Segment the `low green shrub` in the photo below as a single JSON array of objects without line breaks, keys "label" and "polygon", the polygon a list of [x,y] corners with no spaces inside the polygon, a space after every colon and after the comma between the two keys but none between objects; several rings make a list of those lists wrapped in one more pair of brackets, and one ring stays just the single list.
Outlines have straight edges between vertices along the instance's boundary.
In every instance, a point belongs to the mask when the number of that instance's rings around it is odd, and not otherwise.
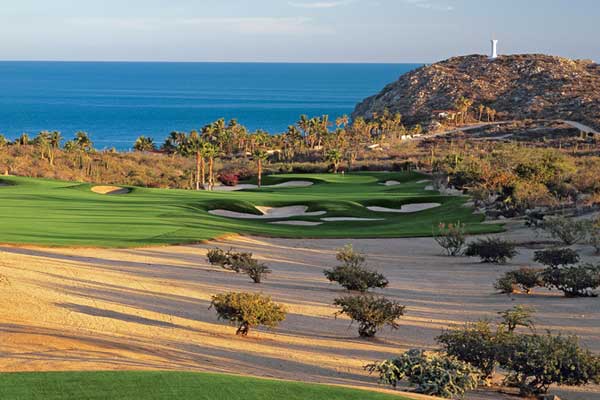
[{"label": "low green shrub", "polygon": [[514,243],[497,238],[483,238],[469,244],[464,255],[471,257],[480,257],[483,262],[487,263],[504,264],[510,259],[514,258],[518,253],[515,248],[516,247]]},{"label": "low green shrub", "polygon": [[238,327],[236,335],[246,336],[251,328],[262,325],[271,328],[276,327],[279,323],[285,319],[286,311],[284,307],[273,302],[269,296],[265,296],[257,293],[233,292],[213,296],[210,308],[215,308],[219,319],[223,319]]},{"label": "low green shrub", "polygon": [[545,335],[531,334],[506,335],[498,355],[499,366],[508,372],[504,384],[518,388],[522,396],[538,395],[546,393],[550,385],[579,386],[600,381],[600,358],[592,354],[589,350],[581,348],[576,337],[555,336],[549,333]]},{"label": "low green shrub", "polygon": [[217,265],[223,267],[228,264],[228,256],[226,252],[219,248],[216,248],[208,250],[207,254],[207,258],[210,264],[213,265]]},{"label": "low green shrub", "polygon": [[529,294],[534,287],[544,287],[544,282],[541,276],[541,269],[522,267],[520,269],[508,272],[495,283],[494,287],[502,293],[510,294],[515,292],[515,287],[519,287],[523,291]]},{"label": "low green shrub", "polygon": [[348,296],[334,299],[334,305],[338,306],[342,309],[336,313],[336,317],[339,315],[345,314],[358,323],[358,332],[361,337],[374,337],[378,329],[386,325],[390,326],[393,329],[398,329],[399,326],[396,321],[404,315],[405,307],[394,301],[389,300],[384,297],[378,297],[371,295],[362,295],[358,296]]},{"label": "low green shrub", "polygon": [[342,262],[343,264],[332,269],[324,271],[324,276],[331,282],[337,282],[342,286],[349,290],[356,290],[364,293],[371,288],[384,288],[389,284],[388,280],[381,274],[376,271],[371,270],[365,266],[365,259],[364,255],[354,250],[350,244],[338,251],[336,256],[337,260]]},{"label": "low green shrub", "polygon": [[433,237],[436,241],[444,250],[448,256],[458,256],[462,254],[466,243],[465,229],[465,225],[459,222],[455,224],[440,224],[438,228],[438,233]]},{"label": "low green shrub", "polygon": [[242,267],[241,265],[241,270],[245,273],[251,278],[254,283],[260,284],[265,275],[269,274],[272,272],[265,264],[261,263],[251,257]]},{"label": "low green shrub", "polygon": [[505,330],[509,333],[512,334],[518,326],[525,327],[534,330],[534,324],[532,316],[535,311],[532,307],[517,305],[512,308],[498,313],[501,317],[502,321],[499,326],[500,329]]},{"label": "low green shrub", "polygon": [[389,384],[396,387],[400,381],[407,381],[416,387],[415,392],[423,394],[448,398],[463,397],[467,390],[472,390],[477,387],[480,379],[480,373],[476,368],[451,356],[442,353],[428,352],[418,349],[412,349],[396,358],[365,366],[371,373],[378,373],[380,383]]},{"label": "low green shrub", "polygon": [[569,248],[556,248],[554,249],[543,250],[541,251],[536,251],[534,255],[534,261],[538,262],[544,265],[552,267],[564,266],[576,264],[580,261],[580,257],[577,252]]},{"label": "low green shrub", "polygon": [[580,242],[587,238],[591,227],[591,222],[587,220],[578,220],[572,219],[562,216],[555,217],[546,218],[542,224],[541,228],[551,236],[552,238],[560,240],[563,244],[569,246]]},{"label": "low green shrub", "polygon": [[568,297],[593,297],[597,296],[593,291],[600,286],[600,266],[596,266],[591,264],[568,267],[549,267],[542,272],[542,276],[546,286],[551,289],[557,289],[561,291]]}]

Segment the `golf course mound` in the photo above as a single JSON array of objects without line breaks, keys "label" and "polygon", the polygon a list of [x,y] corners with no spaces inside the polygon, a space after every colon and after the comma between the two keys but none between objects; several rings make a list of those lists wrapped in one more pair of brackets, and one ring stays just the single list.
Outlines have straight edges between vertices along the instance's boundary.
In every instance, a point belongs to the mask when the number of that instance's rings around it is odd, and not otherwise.
[{"label": "golf course mound", "polygon": [[278,207],[256,206],[254,207],[262,213],[260,215],[233,211],[223,209],[209,210],[210,214],[229,218],[246,219],[275,219],[295,217],[306,216],[318,216],[326,214],[326,211],[308,212],[307,211],[309,207],[304,205],[296,205],[292,206]]},{"label": "golf course mound", "polygon": [[439,207],[443,204],[437,203],[414,203],[412,204],[406,204],[402,205],[400,209],[390,208],[386,207],[372,206],[366,208],[371,211],[385,213],[413,213],[427,210]]},{"label": "golf course mound", "polygon": [[91,191],[97,194],[108,195],[121,195],[130,193],[131,190],[127,188],[124,188],[116,186],[95,186],[91,188]]},{"label": "golf course mound", "polygon": [[[270,185],[263,185],[262,188],[302,188],[311,186],[315,183],[308,181],[299,181],[295,180],[293,181],[288,181],[276,184]],[[245,190],[258,189],[258,185],[254,184],[239,184],[234,186],[224,186],[226,185],[217,186],[213,189],[216,191],[228,192]]]},{"label": "golf course mound", "polygon": [[[93,185],[55,180],[7,176],[0,180],[12,186],[9,190],[1,190],[0,225],[0,243],[54,246],[115,247],[139,247],[174,244],[190,244],[232,235],[284,238],[328,238],[332,239],[421,237],[432,235],[433,229],[441,223],[463,222],[468,234],[503,232],[503,226],[496,224],[482,224],[486,216],[474,213],[474,207],[464,206],[470,198],[427,190],[417,182],[428,177],[415,171],[400,172],[361,172],[341,174],[277,174],[264,176],[262,181],[265,185],[260,189],[232,192],[178,190],[108,185]],[[402,182],[392,188],[380,183],[388,181]],[[45,217],[40,220],[39,211],[44,209]]]}]

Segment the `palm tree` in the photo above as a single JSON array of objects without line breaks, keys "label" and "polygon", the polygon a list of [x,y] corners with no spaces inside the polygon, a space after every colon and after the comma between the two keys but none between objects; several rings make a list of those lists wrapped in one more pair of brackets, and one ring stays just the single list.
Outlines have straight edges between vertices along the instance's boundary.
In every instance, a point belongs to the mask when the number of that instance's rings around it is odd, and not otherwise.
[{"label": "palm tree", "polygon": [[147,152],[154,151],[155,149],[155,145],[153,139],[149,137],[146,137],[142,135],[142,136],[138,137],[135,142],[133,147],[135,151],[143,152]]},{"label": "palm tree", "polygon": [[83,131],[80,131],[76,133],[75,138],[75,142],[79,148],[81,150],[87,152],[91,151],[93,148],[93,144],[87,133]]},{"label": "palm tree", "polygon": [[479,118],[478,116],[478,120],[480,123],[484,112],[486,108],[483,104],[481,104],[478,106]]},{"label": "palm tree", "polygon": [[202,155],[208,159],[208,187],[211,192],[214,188],[215,179],[214,178],[214,162],[215,158],[219,156],[220,151],[218,146],[210,143],[204,143],[203,146]]},{"label": "palm tree", "polygon": [[195,189],[198,190],[205,187],[206,182],[205,179],[205,156],[203,155],[204,149],[206,143],[197,131],[191,131],[185,143],[185,153],[188,155],[194,155],[196,159],[196,170]]},{"label": "palm tree", "polygon": [[182,132],[172,131],[167,138],[161,147],[164,152],[174,155],[178,153],[182,155],[181,151],[186,141],[186,133]]},{"label": "palm tree", "polygon": [[342,159],[342,155],[340,151],[336,149],[333,149],[328,151],[326,155],[326,159],[333,164],[334,173],[337,174],[339,166],[340,163]]},{"label": "palm tree", "polygon": [[262,169],[263,161],[267,160],[268,158],[268,153],[263,149],[257,148],[253,154],[253,156],[257,164],[257,184],[259,189],[261,188],[262,182],[262,174],[263,170]]}]

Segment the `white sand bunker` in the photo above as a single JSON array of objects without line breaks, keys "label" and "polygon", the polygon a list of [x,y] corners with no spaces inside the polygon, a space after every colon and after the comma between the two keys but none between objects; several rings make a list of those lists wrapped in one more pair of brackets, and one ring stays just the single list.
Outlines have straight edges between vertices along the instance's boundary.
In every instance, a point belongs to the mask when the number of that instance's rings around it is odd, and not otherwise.
[{"label": "white sand bunker", "polygon": [[423,180],[417,181],[417,184],[420,184],[432,182],[431,181],[430,179],[425,179]]},{"label": "white sand bunker", "polygon": [[394,180],[389,180],[383,183],[379,183],[385,186],[396,186],[401,184],[401,182]]},{"label": "white sand bunker", "polygon": [[126,194],[130,193],[130,189],[126,188],[123,188],[115,186],[95,186],[91,188],[92,192],[99,194],[106,195],[119,195]]},{"label": "white sand bunker", "polygon": [[408,204],[402,205],[401,209],[396,209],[376,206],[366,207],[371,211],[377,212],[398,213],[412,213],[426,210],[439,207],[442,205],[439,203],[416,203],[414,204]]},{"label": "white sand bunker", "polygon": [[321,218],[322,221],[331,222],[352,221],[381,221],[385,219],[362,218],[352,217],[328,217],[326,218]]},{"label": "white sand bunker", "polygon": [[307,212],[308,206],[299,205],[301,206],[273,207],[268,207],[256,206],[256,209],[260,211],[262,215],[251,214],[219,209],[209,211],[210,214],[224,217],[242,219],[266,219],[285,218],[301,216],[318,216],[326,214],[326,211]]},{"label": "white sand bunker", "polygon": [[316,226],[324,224],[321,222],[301,221],[278,221],[276,222],[270,222],[270,224],[280,225],[301,226]]},{"label": "white sand bunker", "polygon": [[[262,188],[284,188],[305,187],[312,186],[314,182],[306,181],[289,181],[273,185],[263,185]],[[217,186],[213,189],[216,191],[235,191],[251,189],[257,189],[259,186],[252,184],[240,184],[235,186],[224,186],[226,185]]]}]

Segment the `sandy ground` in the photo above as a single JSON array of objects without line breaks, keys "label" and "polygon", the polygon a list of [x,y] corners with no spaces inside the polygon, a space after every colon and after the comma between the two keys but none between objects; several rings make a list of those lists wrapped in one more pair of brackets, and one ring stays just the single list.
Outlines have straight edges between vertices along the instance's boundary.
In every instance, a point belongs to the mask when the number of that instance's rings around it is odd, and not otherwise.
[{"label": "sandy ground", "polygon": [[[443,257],[433,239],[321,240],[294,240],[236,237],[199,246],[181,246],[135,249],[55,249],[0,246],[0,308],[1,312],[0,371],[160,369],[233,372],[268,377],[376,388],[375,378],[365,373],[362,367],[367,363],[393,356],[406,349],[417,347],[434,348],[434,337],[449,325],[491,316],[516,304],[532,305],[537,309],[536,322],[540,331],[548,329],[580,336],[583,343],[596,352],[600,352],[600,298],[567,299],[543,289],[530,296],[495,294],[491,283],[504,272],[528,264],[535,249],[523,248],[515,261],[505,266],[484,265],[473,259]],[[384,329],[375,340],[358,339],[356,328],[343,318],[334,319],[332,301],[345,292],[325,279],[321,271],[336,264],[334,250],[348,243],[367,253],[369,263],[390,278],[390,287],[381,292],[407,306],[407,312],[398,331]],[[248,338],[235,337],[235,329],[217,320],[214,310],[208,310],[211,295],[231,290],[262,291],[288,307],[288,318],[274,331],[254,330]],[[252,252],[274,270],[263,285],[253,285],[247,277],[209,266],[205,259],[206,250],[214,246]],[[557,392],[566,399],[589,400],[600,399],[600,386],[590,386],[584,389]],[[469,399],[501,399],[510,397],[492,392],[478,392],[468,395]],[[529,231],[515,230],[510,237],[525,242],[535,239]],[[584,248],[585,257],[591,258],[591,249]]]},{"label": "sandy ground", "polygon": [[412,213],[426,210],[439,207],[442,205],[439,203],[416,203],[414,204],[408,204],[402,205],[401,209],[396,209],[376,206],[368,207],[366,208],[375,212],[402,213]]},{"label": "sandy ground", "polygon": [[256,206],[255,208],[263,214],[259,215],[252,214],[219,209],[207,211],[211,214],[230,218],[243,219],[266,219],[285,218],[301,216],[318,216],[326,214],[326,211],[307,212],[309,206],[299,205],[294,206],[280,207],[272,207]]},{"label": "sandy ground", "polygon": [[394,180],[389,180],[383,183],[382,184],[382,185],[389,186],[394,186],[401,185],[401,182]]},{"label": "sandy ground", "polygon": [[[301,187],[305,187],[312,186],[314,182],[306,181],[289,181],[278,184],[272,185],[263,185],[262,188],[284,188]],[[215,186],[214,191],[235,191],[251,189],[257,189],[259,186],[252,184],[241,184],[234,186],[227,186],[223,185]]]},{"label": "sandy ground", "polygon": [[99,194],[108,195],[119,195],[126,194],[130,192],[130,189],[118,187],[116,186],[95,186],[91,188],[92,192]]}]

